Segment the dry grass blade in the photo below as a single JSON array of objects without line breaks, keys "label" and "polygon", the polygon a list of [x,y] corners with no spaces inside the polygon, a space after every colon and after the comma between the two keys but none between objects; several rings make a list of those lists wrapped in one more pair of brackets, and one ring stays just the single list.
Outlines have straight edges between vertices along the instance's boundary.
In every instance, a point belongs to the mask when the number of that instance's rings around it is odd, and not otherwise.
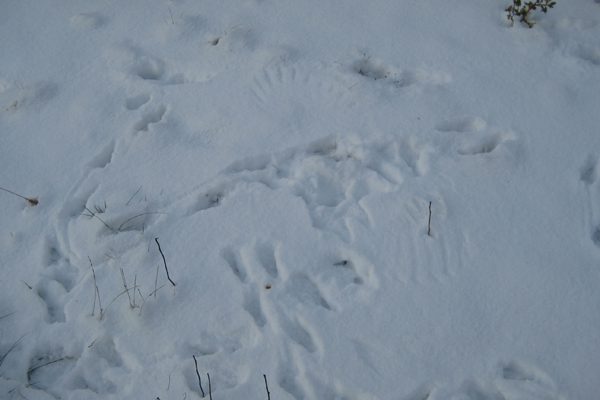
[{"label": "dry grass blade", "polygon": [[38,205],[40,203],[39,202],[38,198],[34,197],[29,197],[23,196],[6,188],[0,187],[0,191],[1,190],[14,195],[23,199],[27,201],[29,205],[34,206]]},{"label": "dry grass blade", "polygon": [[26,335],[23,335],[13,343],[9,349],[0,357],[0,365],[1,367],[3,363],[6,358],[18,345],[23,339]]}]

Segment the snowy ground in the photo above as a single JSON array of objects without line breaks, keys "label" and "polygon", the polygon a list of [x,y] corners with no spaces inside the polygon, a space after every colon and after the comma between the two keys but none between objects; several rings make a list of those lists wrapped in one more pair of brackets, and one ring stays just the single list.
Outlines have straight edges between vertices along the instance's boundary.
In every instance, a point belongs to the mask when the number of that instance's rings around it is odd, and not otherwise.
[{"label": "snowy ground", "polygon": [[[600,8],[599,0],[561,0],[547,15],[536,14],[536,27],[508,26],[503,10],[510,1],[274,0],[204,1],[7,1],[0,8],[0,186],[40,200],[36,206],[0,190],[0,399],[196,399],[201,397],[193,355],[208,399],[208,372],[214,400],[267,399],[263,375],[267,376],[272,399],[444,400],[595,399],[600,397]],[[168,280],[156,239],[163,251],[174,286]],[[431,204],[431,236],[427,231]]]}]

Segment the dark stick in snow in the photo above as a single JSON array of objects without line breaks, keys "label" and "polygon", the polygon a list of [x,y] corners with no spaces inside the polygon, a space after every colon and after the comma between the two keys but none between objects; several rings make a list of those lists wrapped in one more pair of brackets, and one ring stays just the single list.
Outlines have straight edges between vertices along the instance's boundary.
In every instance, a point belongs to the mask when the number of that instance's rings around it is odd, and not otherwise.
[{"label": "dark stick in snow", "polygon": [[175,282],[170,278],[169,273],[167,266],[166,260],[163,252],[162,251],[158,238],[155,238],[155,242],[156,242],[160,253],[162,257],[166,273],[168,279],[170,283],[174,286],[176,286]]},{"label": "dark stick in snow", "polygon": [[207,373],[208,382],[209,386],[209,399],[212,400],[212,393],[211,382],[209,373]]},{"label": "dark stick in snow", "polygon": [[270,392],[268,387],[267,378],[265,374],[263,374],[263,376],[268,397],[267,400],[270,400]]},{"label": "dark stick in snow", "polygon": [[198,380],[199,387],[203,398],[205,397],[205,393],[202,386],[201,382],[201,378],[199,373],[198,371],[198,367],[197,360],[195,355],[193,355],[193,357],[195,365],[195,369]]},{"label": "dark stick in snow", "polygon": [[428,226],[428,230],[427,235],[431,237],[431,219],[432,213],[431,209],[432,207],[432,203],[430,200],[429,205],[429,215]]}]

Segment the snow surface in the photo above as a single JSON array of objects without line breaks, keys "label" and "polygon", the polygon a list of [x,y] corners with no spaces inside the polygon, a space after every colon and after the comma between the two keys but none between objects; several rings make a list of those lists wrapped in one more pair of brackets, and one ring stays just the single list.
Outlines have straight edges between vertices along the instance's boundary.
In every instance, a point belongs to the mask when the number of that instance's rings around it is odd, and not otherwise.
[{"label": "snow surface", "polygon": [[[38,206],[0,190],[0,399],[195,399],[201,396],[193,355],[208,399],[208,372],[213,399],[266,399],[265,374],[272,399],[365,399],[436,400],[600,399],[600,3],[596,0],[561,1],[547,14],[535,14],[536,27],[509,26],[503,11],[509,1],[330,0],[140,1],[7,1],[0,6],[0,187],[40,199]],[[168,280],[157,243],[163,251],[173,285]],[[431,236],[427,232],[431,204]]]}]

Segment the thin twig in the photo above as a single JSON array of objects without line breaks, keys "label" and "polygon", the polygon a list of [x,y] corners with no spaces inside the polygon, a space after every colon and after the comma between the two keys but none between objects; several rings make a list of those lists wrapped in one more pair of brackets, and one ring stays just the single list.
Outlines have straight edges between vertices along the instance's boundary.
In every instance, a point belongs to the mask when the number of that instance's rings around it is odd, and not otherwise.
[{"label": "thin twig", "polygon": [[201,382],[201,378],[199,373],[198,371],[198,367],[197,360],[195,355],[193,355],[193,357],[195,365],[195,370],[198,380],[199,387],[202,394],[202,398],[204,398],[205,397],[205,393],[202,386]]},{"label": "thin twig", "polygon": [[265,384],[267,395],[268,396],[267,400],[270,400],[270,392],[268,387],[267,378],[265,374],[263,374]]},{"label": "thin twig", "polygon": [[175,282],[170,278],[169,273],[167,266],[166,260],[163,252],[162,251],[160,244],[158,241],[158,238],[155,238],[155,242],[157,243],[158,248],[163,260],[164,266],[166,272],[167,278],[173,286],[176,286]]},{"label": "thin twig", "polygon": [[212,394],[211,381],[209,373],[207,373],[208,382],[209,386],[209,399],[212,400]]},{"label": "thin twig", "polygon": [[431,237],[431,225],[432,209],[431,211],[432,206],[432,202],[430,200],[429,205],[429,215],[428,226],[428,230],[427,235]]}]

